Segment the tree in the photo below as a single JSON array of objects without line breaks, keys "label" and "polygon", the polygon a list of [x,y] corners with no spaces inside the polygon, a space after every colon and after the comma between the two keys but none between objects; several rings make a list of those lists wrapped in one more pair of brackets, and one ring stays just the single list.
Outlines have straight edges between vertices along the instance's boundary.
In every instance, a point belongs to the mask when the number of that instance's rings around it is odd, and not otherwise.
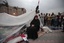
[{"label": "tree", "polygon": [[3,2],[7,8],[8,7],[9,7],[7,0],[3,1]]},{"label": "tree", "polygon": [[7,7],[7,11],[9,14],[9,8],[8,1],[6,0],[2,2],[5,3],[3,4]]}]

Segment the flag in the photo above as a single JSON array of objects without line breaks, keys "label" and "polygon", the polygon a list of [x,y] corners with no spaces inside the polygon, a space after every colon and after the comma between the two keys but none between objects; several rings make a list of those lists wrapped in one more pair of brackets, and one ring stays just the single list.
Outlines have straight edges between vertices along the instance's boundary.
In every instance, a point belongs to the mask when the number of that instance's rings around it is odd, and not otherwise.
[{"label": "flag", "polygon": [[41,0],[38,0],[38,6],[40,2],[40,1]]}]

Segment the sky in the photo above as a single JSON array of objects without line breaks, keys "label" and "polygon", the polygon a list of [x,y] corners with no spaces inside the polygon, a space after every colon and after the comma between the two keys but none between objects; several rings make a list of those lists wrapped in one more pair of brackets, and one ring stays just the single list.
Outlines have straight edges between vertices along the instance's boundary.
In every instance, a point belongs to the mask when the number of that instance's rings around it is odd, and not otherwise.
[{"label": "sky", "polygon": [[[40,0],[39,6],[40,12],[46,13],[47,12],[55,12],[55,13],[59,12],[63,12],[64,10],[64,0]],[[22,7],[26,8],[27,11],[30,11],[35,9],[38,3],[38,0],[7,0],[10,6]],[[0,2],[1,4],[3,0],[0,0]]]}]

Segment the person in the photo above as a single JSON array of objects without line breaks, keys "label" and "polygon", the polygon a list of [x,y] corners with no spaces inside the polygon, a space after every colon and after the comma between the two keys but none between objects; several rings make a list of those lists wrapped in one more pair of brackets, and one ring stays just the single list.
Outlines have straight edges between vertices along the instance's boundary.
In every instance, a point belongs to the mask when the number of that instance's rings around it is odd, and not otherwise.
[{"label": "person", "polygon": [[34,24],[32,24],[27,28],[26,32],[28,37],[28,39],[33,39],[34,40],[38,38],[38,34],[36,28]]},{"label": "person", "polygon": [[58,26],[61,27],[62,20],[60,19],[62,19],[61,14],[59,11],[57,16],[58,18]]},{"label": "person", "polygon": [[58,27],[58,18],[56,14],[54,21],[55,21],[54,26],[57,27]]},{"label": "person", "polygon": [[51,26],[54,26],[55,21],[54,23],[54,21],[55,15],[52,11],[51,18],[52,18],[51,22]]},{"label": "person", "polygon": [[64,32],[64,15],[62,15],[62,20],[63,28],[62,32]]},{"label": "person", "polygon": [[42,12],[40,17],[42,18],[40,18],[43,25],[44,23],[44,14]]},{"label": "person", "polygon": [[64,20],[63,23],[63,31],[61,32],[64,32]]},{"label": "person", "polygon": [[37,5],[36,10],[35,9],[36,14],[39,13],[39,5]]},{"label": "person", "polygon": [[48,17],[47,18],[48,13],[47,12],[45,16],[44,14],[44,26],[47,25],[47,21]]},{"label": "person", "polygon": [[49,12],[48,16],[48,20],[47,18],[48,22],[47,23],[49,27],[51,24],[51,17]]},{"label": "person", "polygon": [[40,27],[40,22],[37,15],[35,15],[34,19],[31,21],[30,25],[33,24],[34,24],[38,32]]}]

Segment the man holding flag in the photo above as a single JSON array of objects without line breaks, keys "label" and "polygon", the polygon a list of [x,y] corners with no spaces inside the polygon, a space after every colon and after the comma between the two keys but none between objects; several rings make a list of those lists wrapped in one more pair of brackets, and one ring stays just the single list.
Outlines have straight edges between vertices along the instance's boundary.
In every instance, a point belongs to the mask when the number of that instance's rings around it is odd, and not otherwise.
[{"label": "man holding flag", "polygon": [[39,13],[39,6],[40,0],[38,2],[37,8],[36,6],[36,12],[35,10],[36,14]]}]

